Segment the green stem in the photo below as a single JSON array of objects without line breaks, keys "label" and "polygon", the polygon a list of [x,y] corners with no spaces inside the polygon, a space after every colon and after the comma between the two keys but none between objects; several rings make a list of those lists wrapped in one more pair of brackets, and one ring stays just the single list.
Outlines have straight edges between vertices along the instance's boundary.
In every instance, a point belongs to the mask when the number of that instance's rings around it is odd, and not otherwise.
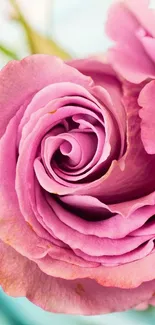
[{"label": "green stem", "polygon": [[4,54],[12,59],[18,60],[19,59],[16,53],[10,49],[5,47],[4,45],[0,44],[0,51],[4,53]]},{"label": "green stem", "polygon": [[27,23],[25,18],[20,9],[20,8],[17,3],[16,0],[10,0],[10,2],[12,5],[17,15],[17,21],[20,22],[24,29],[26,33],[28,43],[31,53],[35,53],[35,49],[33,44],[33,40],[31,36],[31,31],[28,24]]}]

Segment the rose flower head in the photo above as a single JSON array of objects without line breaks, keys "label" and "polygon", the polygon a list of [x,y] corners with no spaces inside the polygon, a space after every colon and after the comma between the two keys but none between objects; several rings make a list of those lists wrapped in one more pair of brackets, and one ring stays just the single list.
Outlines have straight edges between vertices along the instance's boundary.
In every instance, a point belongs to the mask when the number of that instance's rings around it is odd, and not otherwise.
[{"label": "rose flower head", "polygon": [[[136,306],[140,309],[149,302],[153,302],[155,291],[155,258],[154,249],[155,227],[155,161],[153,136],[154,132],[153,98],[154,76],[154,62],[139,39],[142,34],[141,21],[131,13],[126,2],[112,6],[107,25],[108,32],[117,43],[107,56],[110,64],[104,61],[102,57],[74,60],[65,63],[56,57],[45,55],[32,55],[20,61],[11,61],[0,71],[0,227],[0,284],[7,294],[18,297],[25,296],[35,304],[51,312],[89,315],[125,310]],[[127,61],[123,53],[119,62],[119,56],[124,47],[125,37],[133,36],[131,59]],[[138,48],[146,63],[141,70],[141,63],[134,56]],[[122,17],[116,25],[115,21],[118,10]],[[152,126],[151,133],[147,137],[149,122]],[[138,26],[138,33],[134,31],[133,24]],[[126,13],[133,19],[126,20]],[[127,32],[121,26],[124,22]],[[121,28],[124,37],[119,36]],[[129,64],[125,70],[125,62]],[[147,1],[143,1],[145,7]]]}]

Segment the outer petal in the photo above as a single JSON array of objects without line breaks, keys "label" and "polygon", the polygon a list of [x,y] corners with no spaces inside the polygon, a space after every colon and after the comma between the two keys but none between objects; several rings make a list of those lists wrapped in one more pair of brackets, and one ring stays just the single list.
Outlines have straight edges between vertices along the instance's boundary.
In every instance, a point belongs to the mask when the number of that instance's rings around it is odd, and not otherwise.
[{"label": "outer petal", "polygon": [[55,260],[50,257],[46,256],[46,257],[35,261],[44,272],[52,276],[58,277],[62,278],[62,267],[63,269],[63,278],[70,280],[79,278],[83,279],[84,278],[88,278],[92,279],[96,281],[100,284],[107,287],[117,287],[121,288],[128,289],[136,288],[144,282],[150,281],[155,279],[154,273],[155,263],[155,252],[139,260],[122,265],[117,266],[115,267],[111,267],[99,266],[95,268],[90,268],[86,267],[82,268],[78,266],[72,265],[68,268],[68,263],[62,262]]},{"label": "outer petal", "polygon": [[87,88],[92,82],[90,78],[86,77],[79,72],[75,69],[68,66],[61,60],[55,57],[46,55],[34,55],[26,58],[20,61],[11,61],[1,70],[0,75],[0,137],[2,136],[10,119],[14,116],[21,105],[23,105],[26,100],[30,101],[34,94],[44,87],[50,84],[64,81],[77,83]]},{"label": "outer petal", "polygon": [[[133,14],[127,6],[132,7],[137,6],[140,2],[140,8],[142,2],[143,14],[146,1],[125,1],[125,3],[116,3],[111,9],[109,13],[106,30],[108,35],[115,41],[117,45],[113,49],[109,51],[109,60],[112,64],[115,69],[126,79],[131,82],[137,83],[141,82],[147,78],[155,76],[155,68],[153,63],[147,54],[141,42],[141,36],[143,40],[143,36],[138,35],[141,28],[141,22],[136,19]],[[141,16],[141,10],[135,10],[140,13],[137,15]]]},{"label": "outer petal", "polygon": [[[148,33],[154,37],[155,37],[155,10],[150,9],[149,6],[150,0],[124,0],[124,2],[127,7],[132,13],[136,18],[141,25],[146,29]],[[140,11],[139,9],[140,7]]]},{"label": "outer petal", "polygon": [[[48,250],[47,246],[48,242],[39,238],[25,221],[20,211],[16,193],[15,190],[15,179],[16,157],[16,138],[15,127],[17,130],[18,123],[20,119],[21,111],[19,111],[17,115],[12,119],[7,128],[6,132],[0,141],[0,150],[2,159],[0,159],[0,205],[1,209],[0,218],[0,239],[5,242],[8,243],[16,249],[18,248],[21,254],[26,255],[31,258],[45,256]],[[10,146],[10,150],[8,150],[8,146]],[[27,237],[30,240],[26,240]]]},{"label": "outer petal", "polygon": [[75,280],[65,280],[49,276],[43,273],[34,262],[32,262],[20,255],[10,247],[1,242],[0,243],[0,283],[7,294],[17,297],[21,296],[25,296],[35,304],[50,312],[90,315],[97,314],[101,314],[110,312],[126,310],[147,300],[151,299],[155,290],[155,281],[146,282],[139,287],[131,290],[124,289],[103,287],[91,279]]},{"label": "outer petal", "polygon": [[142,120],[141,123],[141,136],[145,150],[150,154],[155,154],[155,81],[152,81],[146,85],[142,90],[139,97],[139,104],[142,108],[140,111],[140,116]]},{"label": "outer petal", "polygon": [[145,50],[152,60],[155,62],[155,39],[151,37],[149,37],[144,34],[144,36],[141,36],[141,41],[145,49]]},{"label": "outer petal", "polygon": [[[155,11],[154,9],[150,9],[149,6],[150,0],[124,0],[125,4],[130,11],[136,18],[141,25],[145,30],[142,29],[140,33],[138,34],[141,34],[139,38],[144,47],[145,50],[149,57],[155,62],[155,38],[154,40],[155,34]],[[141,8],[140,10],[138,9]]]}]

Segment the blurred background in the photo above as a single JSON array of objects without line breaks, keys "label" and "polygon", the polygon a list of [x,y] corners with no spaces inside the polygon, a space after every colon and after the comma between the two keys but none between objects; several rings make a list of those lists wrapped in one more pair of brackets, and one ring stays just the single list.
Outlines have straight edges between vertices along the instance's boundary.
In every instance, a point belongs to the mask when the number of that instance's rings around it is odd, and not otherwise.
[{"label": "blurred background", "polygon": [[[110,5],[115,0],[32,0],[34,1],[26,0],[0,0],[0,50],[0,66],[3,66],[9,58],[9,52],[20,58],[29,54],[31,49],[28,44],[22,27],[18,20],[17,11],[12,9],[17,3],[27,22],[35,31],[40,33],[44,37],[52,39],[72,57],[81,57],[96,53],[103,52],[108,46],[110,42],[109,41],[104,34],[103,29],[104,23],[106,19],[107,11]],[[5,55],[8,49],[8,56]]]},{"label": "blurred background", "polygon": [[[114,0],[13,0],[0,0],[0,69],[10,60],[15,59],[20,59],[30,54],[37,53],[45,53],[57,55],[64,59],[80,57],[85,57],[92,54],[104,53],[111,43],[107,38],[104,32],[104,26],[106,19],[108,9]],[[6,296],[0,288],[0,325],[48,325],[52,324],[59,325],[79,325],[77,324],[104,325],[132,325],[136,324],[143,325],[155,325],[155,312],[153,308],[150,308],[146,311],[131,311],[109,315],[88,317],[63,315],[55,315],[48,313],[33,305],[26,298],[20,298],[16,299]]]}]

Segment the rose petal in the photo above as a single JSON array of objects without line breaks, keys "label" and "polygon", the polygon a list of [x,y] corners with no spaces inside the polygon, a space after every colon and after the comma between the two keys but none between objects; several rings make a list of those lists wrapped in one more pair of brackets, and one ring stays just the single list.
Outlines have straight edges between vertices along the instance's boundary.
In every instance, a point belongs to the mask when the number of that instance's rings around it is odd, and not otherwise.
[{"label": "rose petal", "polygon": [[152,81],[146,85],[142,90],[140,93],[138,101],[140,106],[142,107],[139,113],[139,114],[141,118],[141,136],[144,147],[147,153],[151,154],[155,154],[155,116],[154,112],[155,112],[154,108],[155,98],[155,81]]},{"label": "rose petal", "polygon": [[18,254],[16,251],[0,242],[0,283],[7,294],[14,296],[14,297],[25,296],[35,304],[46,310],[51,312],[64,313],[89,315],[100,314],[122,310],[125,310],[150,299],[153,295],[155,290],[155,281],[151,281],[143,284],[140,287],[130,290],[115,288],[109,288],[103,287],[90,279],[65,280],[49,276],[42,272],[35,263]]},{"label": "rose petal", "polygon": [[[150,217],[154,215],[155,211],[154,200],[152,203],[153,206],[145,206],[141,208],[138,207],[138,202],[135,206],[135,211],[130,211],[129,215],[124,218],[120,215],[116,213],[120,210],[119,205],[107,205],[103,203],[94,197],[88,196],[67,195],[60,198],[61,201],[67,204],[68,210],[63,211],[63,207],[61,206],[62,212],[59,216],[60,220],[67,225],[72,228],[86,235],[94,235],[98,237],[104,237],[116,239],[125,237],[133,231],[140,228]],[[81,211],[81,215],[87,213],[92,212],[97,218],[98,214],[102,214],[102,219],[107,216],[109,212],[117,214],[106,220],[95,222],[88,222],[81,218],[76,215],[76,210]],[[75,213],[69,211],[70,207],[75,208]],[[141,205],[149,204],[144,201]],[[127,206],[130,205],[130,202],[126,202]],[[132,202],[132,209],[134,206]]]},{"label": "rose petal", "polygon": [[155,39],[152,38],[147,36],[144,36],[140,38],[141,42],[142,43],[145,50],[149,56],[152,60],[154,63],[155,61]]},{"label": "rose petal", "polygon": [[152,236],[155,232],[155,222],[154,215],[151,216],[153,217],[149,219],[151,220],[149,220],[143,225],[139,228],[131,233],[132,236],[140,236],[151,235],[152,233]]},{"label": "rose petal", "polygon": [[63,61],[55,57],[46,55],[34,55],[26,58],[20,61],[11,61],[1,70],[0,75],[0,117],[1,115],[0,124],[0,137],[3,134],[10,119],[15,115],[17,111],[20,107],[26,101],[30,101],[35,93],[44,87],[50,84],[59,82],[68,81],[80,84],[88,89],[92,83],[91,79],[83,75],[75,69],[70,67],[63,63]]},{"label": "rose petal", "polygon": [[[104,58],[96,57],[91,58],[78,60],[78,59],[70,61],[68,64],[76,68],[84,74],[84,75],[91,76],[95,84],[95,85],[92,89],[93,94],[99,99],[99,101],[106,105],[108,110],[109,108],[118,123],[121,138],[121,147],[122,145],[121,155],[123,152],[125,143],[126,121],[126,116],[124,108],[121,100],[122,94],[121,85],[114,72],[111,66],[104,62]],[[101,85],[103,87],[97,87]]]},{"label": "rose petal", "polygon": [[[148,33],[150,33],[154,38],[155,36],[155,10],[151,10],[149,7],[150,0],[124,0],[124,2],[127,7],[136,18],[141,25],[145,28]],[[140,11],[139,9],[140,7]]]},{"label": "rose petal", "polygon": [[118,255],[126,253],[131,251],[152,237],[152,236],[133,237],[127,236],[121,239],[115,240],[107,238],[101,238],[91,235],[87,236],[80,233],[64,224],[64,223],[60,222],[61,214],[66,212],[52,197],[48,201],[49,205],[45,200],[41,192],[38,187],[38,191],[36,193],[36,203],[39,214],[41,215],[44,221],[51,229],[58,238],[68,245],[73,249],[79,249],[85,253],[91,256],[114,255]]},{"label": "rose petal", "polygon": [[101,265],[108,266],[114,266],[121,265],[127,263],[144,258],[146,256],[151,253],[154,249],[154,244],[152,240],[151,240],[145,244],[139,246],[139,247],[132,251],[125,254],[120,255],[116,256],[110,256],[108,255],[96,257],[95,258],[82,252],[81,250],[77,249],[74,250],[75,254],[78,256],[82,257],[84,260],[92,262],[91,261],[98,263],[101,263]]},{"label": "rose petal", "polygon": [[[114,267],[100,266],[96,268],[80,268],[77,266],[71,265],[68,269],[68,263],[62,263],[63,270],[63,278],[70,280],[78,278],[89,278],[93,279],[103,286],[110,287],[118,287],[126,289],[129,289],[137,287],[144,282],[154,280],[155,256],[155,252],[139,260]],[[55,260],[53,260],[47,256],[36,261],[40,268],[46,273],[50,275],[58,277],[62,277],[62,268],[59,270],[60,264]],[[141,272],[138,271],[141,270]]]},{"label": "rose petal", "polygon": [[[0,159],[0,204],[1,208],[0,221],[0,237],[4,242],[8,243],[16,249],[23,255],[30,257],[28,258],[45,256],[48,251],[48,242],[38,237],[28,224],[24,220],[19,208],[17,196],[15,190],[15,178],[16,156],[16,135],[15,131],[17,128],[22,112],[22,109],[11,121],[8,126],[6,131],[0,141],[0,151],[2,155],[3,159]],[[48,238],[48,234],[45,234],[45,238]],[[29,238],[29,241],[25,240],[25,238]]]},{"label": "rose petal", "polygon": [[[46,106],[48,104],[53,100],[58,99],[62,99],[65,97],[70,96],[70,102],[73,103],[77,104],[81,104],[81,106],[85,107],[93,108],[95,111],[96,107],[98,111],[98,109],[95,104],[98,104],[97,100],[83,87],[82,88],[80,84],[76,84],[68,81],[69,82],[63,82],[63,79],[62,82],[58,85],[57,83],[51,84],[45,87],[36,93],[35,95],[29,104],[27,108],[19,126],[19,139],[21,133],[24,126],[29,120],[32,114],[36,112],[39,109]],[[89,99],[90,101],[87,100]]]},{"label": "rose petal", "polygon": [[[115,70],[119,72],[123,77],[131,82],[139,83],[146,79],[150,77],[154,78],[155,74],[155,68],[152,62],[147,55],[137,35],[137,33],[141,25],[124,4],[120,3],[115,3],[112,7],[109,13],[106,30],[108,35],[117,43],[116,47],[115,47],[109,51],[109,60]],[[130,8],[134,3],[136,7],[138,2],[132,1],[128,1],[128,5],[130,2],[131,4]],[[141,16],[141,11],[138,10]],[[143,7],[143,1],[142,3],[142,9]],[[127,1],[124,2],[127,3]]]}]

